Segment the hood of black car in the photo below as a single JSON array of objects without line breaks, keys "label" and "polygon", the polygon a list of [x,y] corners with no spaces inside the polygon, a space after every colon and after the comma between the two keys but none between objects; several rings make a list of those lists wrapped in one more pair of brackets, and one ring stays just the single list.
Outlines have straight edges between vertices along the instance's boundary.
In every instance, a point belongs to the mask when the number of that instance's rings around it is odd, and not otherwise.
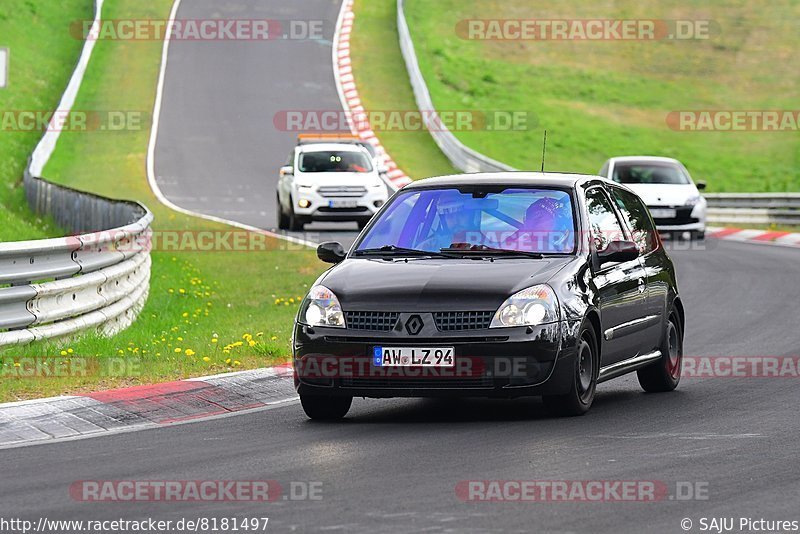
[{"label": "hood of black car", "polygon": [[388,260],[373,258],[351,258],[331,269],[319,282],[333,291],[338,297],[344,311],[494,311],[513,293],[537,283],[545,283],[574,257],[555,257],[542,259],[516,258],[501,258],[491,261],[484,259],[429,259],[409,258],[407,262],[401,259]]}]

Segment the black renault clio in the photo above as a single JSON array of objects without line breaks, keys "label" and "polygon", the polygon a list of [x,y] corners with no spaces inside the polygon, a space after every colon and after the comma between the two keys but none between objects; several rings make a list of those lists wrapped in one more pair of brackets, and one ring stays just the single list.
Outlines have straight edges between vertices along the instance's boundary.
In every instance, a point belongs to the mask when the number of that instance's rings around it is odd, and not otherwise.
[{"label": "black renault clio", "polygon": [[354,397],[396,397],[470,396],[497,397],[541,396],[548,409],[560,415],[583,415],[591,406],[598,383],[634,371],[646,392],[671,391],[677,386],[681,372],[684,314],[672,261],[664,249],[646,206],[630,189],[600,177],[572,174],[514,172],[445,176],[418,181],[397,192],[362,232],[348,253],[337,243],[324,243],[318,247],[318,258],[337,265],[320,276],[300,306],[293,335],[295,382],[305,413],[312,419],[344,418]]}]

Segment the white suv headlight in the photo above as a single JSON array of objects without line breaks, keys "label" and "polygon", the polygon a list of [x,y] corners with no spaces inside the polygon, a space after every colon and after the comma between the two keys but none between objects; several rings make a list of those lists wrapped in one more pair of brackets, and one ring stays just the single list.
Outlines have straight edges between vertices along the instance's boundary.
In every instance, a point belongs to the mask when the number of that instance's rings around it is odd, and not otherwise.
[{"label": "white suv headlight", "polygon": [[507,299],[500,307],[495,314],[489,328],[525,326],[532,326],[559,321],[559,309],[556,295],[550,286],[543,284],[527,288],[516,293]]},{"label": "white suv headlight", "polygon": [[701,199],[700,195],[693,195],[687,199],[685,205],[688,206],[694,206],[698,204],[701,200]]},{"label": "white suv headlight", "polygon": [[332,291],[324,286],[317,285],[311,288],[307,298],[307,304],[304,311],[301,311],[301,317],[305,323],[311,326],[319,326],[345,328],[345,323],[344,316],[338,299]]}]

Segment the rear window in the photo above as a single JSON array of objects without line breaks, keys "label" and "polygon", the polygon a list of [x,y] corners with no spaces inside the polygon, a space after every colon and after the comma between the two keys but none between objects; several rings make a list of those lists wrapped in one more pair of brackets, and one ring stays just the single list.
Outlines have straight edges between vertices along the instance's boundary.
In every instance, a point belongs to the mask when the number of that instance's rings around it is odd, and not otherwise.
[{"label": "rear window", "polygon": [[686,184],[690,183],[689,178],[681,168],[673,164],[651,164],[619,163],[615,165],[612,179],[618,183],[629,184]]},{"label": "rear window", "polygon": [[355,172],[362,173],[371,172],[373,169],[370,158],[364,153],[360,152],[340,151],[321,151],[319,152],[305,152],[300,155],[299,166],[300,171],[306,173],[329,172]]}]

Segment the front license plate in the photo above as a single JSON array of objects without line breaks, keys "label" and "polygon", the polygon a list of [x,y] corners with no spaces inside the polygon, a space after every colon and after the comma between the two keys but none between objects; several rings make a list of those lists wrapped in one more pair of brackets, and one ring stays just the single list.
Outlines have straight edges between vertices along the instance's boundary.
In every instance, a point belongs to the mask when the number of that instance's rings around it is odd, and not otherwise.
[{"label": "front license plate", "polygon": [[329,208],[350,208],[357,207],[358,203],[357,200],[352,200],[346,199],[348,200],[329,200]]},{"label": "front license plate", "polygon": [[663,219],[669,219],[676,218],[676,210],[674,209],[655,208],[650,210],[653,217]]},{"label": "front license plate", "polygon": [[387,347],[375,346],[373,354],[373,362],[374,366],[389,367],[454,367],[454,347]]}]

